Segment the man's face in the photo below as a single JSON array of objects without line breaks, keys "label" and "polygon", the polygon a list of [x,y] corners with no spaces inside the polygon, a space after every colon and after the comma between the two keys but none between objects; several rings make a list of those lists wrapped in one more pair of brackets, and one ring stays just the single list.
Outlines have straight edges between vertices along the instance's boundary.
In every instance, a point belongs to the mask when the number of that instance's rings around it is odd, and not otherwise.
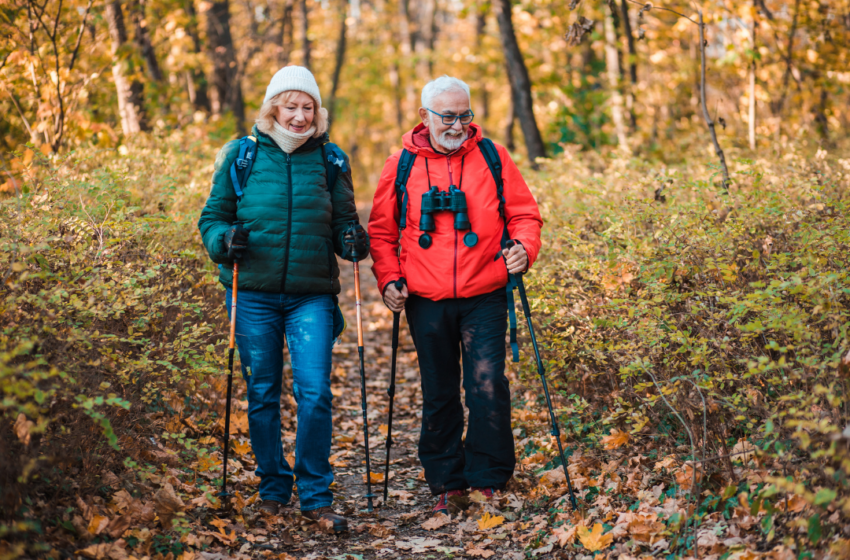
[{"label": "man's face", "polygon": [[420,108],[419,112],[423,122],[429,129],[432,143],[439,149],[449,152],[458,149],[467,138],[469,124],[463,125],[458,118],[452,125],[443,125],[441,117],[428,111],[427,109],[443,115],[461,115],[470,113],[470,101],[468,95],[463,90],[451,90],[434,97],[429,108]]}]

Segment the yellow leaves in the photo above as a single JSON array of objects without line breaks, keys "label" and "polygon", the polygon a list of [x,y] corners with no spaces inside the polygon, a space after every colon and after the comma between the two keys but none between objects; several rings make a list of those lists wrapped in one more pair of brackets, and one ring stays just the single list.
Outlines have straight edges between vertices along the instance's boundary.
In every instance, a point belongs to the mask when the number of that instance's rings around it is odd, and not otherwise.
[{"label": "yellow leaves", "polygon": [[[383,483],[384,479],[384,473],[378,472],[370,472],[370,477],[372,485],[373,484]],[[365,484],[366,481],[366,475],[365,472],[362,479]]]},{"label": "yellow leaves", "polygon": [[602,550],[610,546],[613,540],[613,536],[610,532],[604,535],[603,534],[604,529],[601,523],[596,523],[591,531],[582,526],[577,529],[578,537],[581,543],[588,551],[593,552]]},{"label": "yellow leaves", "polygon": [[237,441],[232,444],[233,451],[238,455],[242,456],[250,454],[252,449],[251,445],[249,441],[243,442]]},{"label": "yellow leaves", "polygon": [[483,493],[478,490],[475,490],[468,495],[469,500],[472,502],[483,503],[487,501],[487,497]]},{"label": "yellow leaves", "polygon": [[610,435],[603,437],[601,441],[605,449],[612,450],[621,447],[629,442],[631,436],[627,433],[616,430],[612,431]]},{"label": "yellow leaves", "polygon": [[213,470],[213,469],[222,463],[211,456],[200,456],[198,459],[198,470],[201,472],[208,472]]},{"label": "yellow leaves", "polygon": [[489,512],[483,515],[477,522],[479,530],[483,531],[491,529],[496,527],[500,525],[504,522],[504,516],[491,516]]},{"label": "yellow leaves", "polygon": [[248,418],[247,414],[243,412],[236,412],[231,419],[231,428],[234,432],[238,432],[248,436],[249,431]]},{"label": "yellow leaves", "polygon": [[90,521],[87,530],[91,535],[98,535],[106,528],[109,523],[109,518],[104,516],[98,515],[94,515]]}]

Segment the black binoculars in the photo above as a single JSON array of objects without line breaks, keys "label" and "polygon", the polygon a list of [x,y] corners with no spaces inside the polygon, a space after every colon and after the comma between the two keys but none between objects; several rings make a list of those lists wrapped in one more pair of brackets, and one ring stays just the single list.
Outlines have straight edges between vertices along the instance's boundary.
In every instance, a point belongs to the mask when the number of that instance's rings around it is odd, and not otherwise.
[{"label": "black binoculars", "polygon": [[[435,212],[448,211],[454,213],[454,229],[459,230],[466,230],[471,229],[465,193],[452,184],[447,191],[441,191],[435,186],[431,186],[427,192],[422,195],[420,224],[419,229],[424,233],[420,236],[419,243],[422,248],[427,249],[433,242],[428,232],[435,231],[435,223],[433,215]],[[476,234],[471,231],[464,236],[464,243],[469,247],[475,246],[478,239]]]}]

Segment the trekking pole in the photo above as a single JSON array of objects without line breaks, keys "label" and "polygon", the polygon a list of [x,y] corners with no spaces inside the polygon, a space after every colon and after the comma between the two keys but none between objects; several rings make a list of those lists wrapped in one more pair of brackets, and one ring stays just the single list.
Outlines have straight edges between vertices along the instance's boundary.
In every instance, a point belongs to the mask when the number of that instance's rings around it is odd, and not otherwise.
[{"label": "trekking pole", "polygon": [[359,261],[356,249],[356,242],[352,244],[352,257],[354,273],[356,308],[357,334],[358,336],[358,350],[360,366],[361,396],[361,405],[362,409],[365,453],[366,458],[367,512],[373,512],[373,496],[371,486],[371,475],[367,409],[363,335],[361,308],[361,295],[360,284]]},{"label": "trekking pole", "polygon": [[[522,307],[526,318],[537,364],[538,372],[540,376],[549,413],[552,428],[551,433],[555,438],[558,444],[559,453],[568,487],[570,496],[570,501],[574,510],[577,509],[577,501],[572,487],[568,469],[568,464],[564,454],[562,443],[560,437],[560,430],[554,413],[547,382],[545,374],[545,370],[541,359],[532,322],[531,313],[521,273],[511,275],[518,289]],[[515,245],[515,241],[509,240],[505,245],[509,249]]]},{"label": "trekking pole", "polygon": [[226,501],[229,496],[227,492],[227,471],[228,465],[229,443],[230,415],[235,345],[235,334],[237,303],[238,283],[239,265],[238,261],[234,260],[233,267],[232,297],[231,308],[229,347],[228,366],[229,370],[227,383],[226,402],[224,437],[223,460],[223,477],[221,491],[218,496],[222,499],[221,508],[226,510]]},{"label": "trekking pole", "polygon": [[[386,447],[386,458],[384,482],[384,503],[386,503],[388,496],[388,487],[391,447],[393,443],[392,438],[392,424],[395,387],[396,370],[397,352],[399,341],[399,334],[400,312],[393,312],[392,348],[391,375],[390,384],[387,393],[390,399],[389,404],[388,425]],[[396,289],[400,291],[404,288],[405,281],[403,278],[394,282]]]}]

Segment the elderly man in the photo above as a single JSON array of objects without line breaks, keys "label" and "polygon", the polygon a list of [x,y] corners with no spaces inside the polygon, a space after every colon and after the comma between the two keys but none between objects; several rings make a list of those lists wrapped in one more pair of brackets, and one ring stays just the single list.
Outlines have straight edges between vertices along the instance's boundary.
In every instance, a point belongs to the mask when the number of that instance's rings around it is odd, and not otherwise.
[{"label": "elderly man", "polygon": [[[402,137],[404,149],[388,158],[375,194],[369,225],[372,246],[373,268],[386,305],[394,312],[405,310],[418,356],[423,397],[423,409],[419,454],[431,492],[439,497],[434,512],[446,512],[449,497],[463,494],[470,487],[489,496],[505,487],[513,473],[515,461],[509,384],[505,375],[506,344],[505,337],[508,312],[508,274],[525,272],[539,253],[542,221],[534,198],[506,149],[483,138],[481,128],[472,123],[469,86],[457,78],[442,76],[423,87],[419,112],[422,122]],[[464,442],[464,415],[460,397],[461,361],[469,424]]]}]

